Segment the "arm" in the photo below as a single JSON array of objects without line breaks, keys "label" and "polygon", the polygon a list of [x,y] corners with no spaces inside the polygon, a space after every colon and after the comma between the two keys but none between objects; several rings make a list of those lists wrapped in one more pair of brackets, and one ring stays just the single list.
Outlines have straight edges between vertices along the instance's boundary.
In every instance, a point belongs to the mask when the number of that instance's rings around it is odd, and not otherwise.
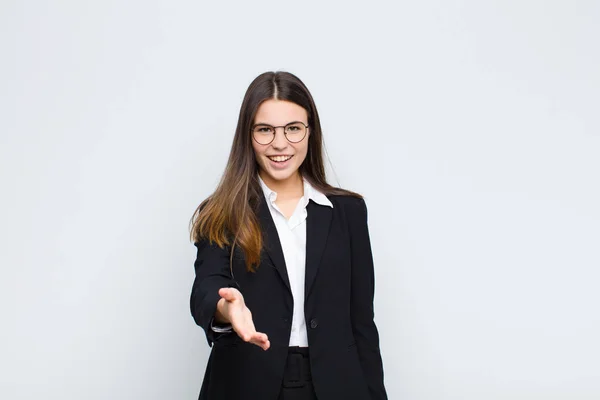
[{"label": "arm", "polygon": [[[230,277],[229,262],[229,252],[227,248],[221,249],[215,244],[210,244],[205,238],[195,243],[198,250],[197,257],[194,264],[196,276],[193,284],[190,302],[190,309],[196,323],[204,329],[209,346],[224,335],[228,335],[234,332],[243,340],[256,345],[266,350],[271,346],[266,334],[256,331],[250,311],[246,305],[238,284]],[[223,325],[229,324],[230,328],[225,329]]]},{"label": "arm", "polygon": [[231,279],[229,269],[229,255],[227,248],[223,249],[219,248],[215,243],[211,244],[204,238],[194,243],[197,248],[197,256],[194,264],[195,272],[195,278],[192,289],[190,300],[190,305],[191,313],[196,323],[204,329],[209,346],[219,338],[229,333],[225,332],[218,332],[211,328],[215,327],[219,324],[214,320],[217,304],[221,297],[218,292],[220,288],[229,287],[237,287],[236,283]]},{"label": "arm", "polygon": [[364,199],[358,199],[348,214],[350,227],[352,263],[351,290],[351,316],[353,333],[356,341],[359,358],[372,400],[382,400],[387,399],[383,376],[383,366],[380,352],[378,331],[374,322],[373,302],[374,298],[374,267],[367,221],[367,208]]}]

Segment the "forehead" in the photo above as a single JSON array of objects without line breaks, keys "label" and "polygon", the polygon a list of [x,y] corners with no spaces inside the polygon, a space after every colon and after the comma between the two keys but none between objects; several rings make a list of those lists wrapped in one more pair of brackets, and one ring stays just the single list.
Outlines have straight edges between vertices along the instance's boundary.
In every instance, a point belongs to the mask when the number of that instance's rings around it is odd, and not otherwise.
[{"label": "forehead", "polygon": [[274,125],[283,125],[289,122],[295,121],[299,121],[307,123],[307,113],[304,108],[290,101],[270,99],[262,102],[257,111],[254,122],[255,123],[264,123]]}]

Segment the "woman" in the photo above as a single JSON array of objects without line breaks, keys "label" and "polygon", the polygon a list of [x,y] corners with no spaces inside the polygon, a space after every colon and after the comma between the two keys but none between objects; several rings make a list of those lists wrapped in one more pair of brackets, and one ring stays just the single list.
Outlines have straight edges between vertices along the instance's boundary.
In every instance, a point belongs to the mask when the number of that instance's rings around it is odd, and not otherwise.
[{"label": "woman", "polygon": [[243,101],[232,147],[224,174],[215,192],[200,204],[192,219],[192,239],[197,249],[194,281],[190,300],[191,312],[196,323],[204,329],[211,351],[199,399],[221,400],[256,399],[264,400],[317,399],[321,400],[386,399],[378,332],[373,320],[374,273],[365,202],[359,194],[331,186],[326,182],[322,152],[322,134],[316,106],[306,86],[295,76],[286,72],[268,72],[260,75],[250,84]]}]

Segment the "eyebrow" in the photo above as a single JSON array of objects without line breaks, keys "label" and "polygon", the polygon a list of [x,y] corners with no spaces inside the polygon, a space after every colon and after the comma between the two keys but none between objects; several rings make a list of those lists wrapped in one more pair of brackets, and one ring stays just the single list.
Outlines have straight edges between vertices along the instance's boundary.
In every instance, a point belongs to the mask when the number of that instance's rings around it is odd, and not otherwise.
[{"label": "eyebrow", "polygon": [[[265,125],[274,126],[274,125],[264,122],[258,122],[253,125]],[[296,121],[292,121],[285,124],[284,126],[292,123],[299,122],[306,124],[306,123],[302,122],[304,121],[294,120]]]}]

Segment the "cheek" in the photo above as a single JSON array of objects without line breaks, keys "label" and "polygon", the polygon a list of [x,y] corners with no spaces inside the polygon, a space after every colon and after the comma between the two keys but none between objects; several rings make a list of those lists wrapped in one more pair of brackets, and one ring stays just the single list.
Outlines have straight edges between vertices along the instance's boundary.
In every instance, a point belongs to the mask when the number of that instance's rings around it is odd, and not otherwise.
[{"label": "cheek", "polygon": [[305,146],[300,147],[302,148],[297,148],[298,160],[300,163],[304,161],[306,158],[306,156],[308,151],[308,147],[307,145]]}]

